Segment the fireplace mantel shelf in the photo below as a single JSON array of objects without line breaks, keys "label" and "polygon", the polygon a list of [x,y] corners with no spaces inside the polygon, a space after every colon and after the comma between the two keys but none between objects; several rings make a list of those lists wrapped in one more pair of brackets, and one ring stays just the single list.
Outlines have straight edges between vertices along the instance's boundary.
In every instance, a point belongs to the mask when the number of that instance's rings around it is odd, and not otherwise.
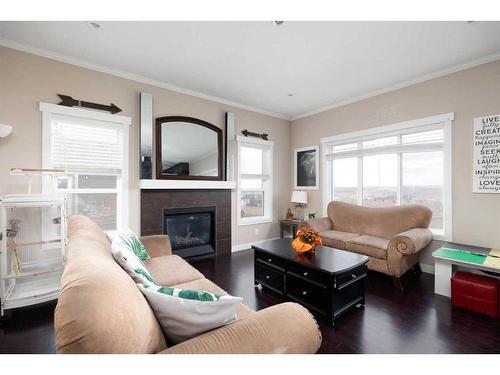
[{"label": "fireplace mantel shelf", "polygon": [[237,184],[233,181],[220,181],[198,180],[177,180],[141,179],[140,182],[140,190],[155,189],[235,189]]}]

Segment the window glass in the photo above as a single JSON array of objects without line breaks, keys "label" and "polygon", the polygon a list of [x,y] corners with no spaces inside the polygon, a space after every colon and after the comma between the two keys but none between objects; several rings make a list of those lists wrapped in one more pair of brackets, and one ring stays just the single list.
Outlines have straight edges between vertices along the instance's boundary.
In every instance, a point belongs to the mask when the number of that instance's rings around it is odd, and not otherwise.
[{"label": "window glass", "polygon": [[272,195],[272,178],[271,174],[272,168],[272,146],[260,143],[253,145],[251,140],[246,141],[239,143],[239,180],[238,190],[239,208],[238,225],[256,224],[262,222],[268,222],[272,216],[272,203],[271,199]]},{"label": "window glass", "polygon": [[430,227],[438,229],[443,229],[443,205],[442,201],[443,195],[443,151],[437,151],[435,152],[428,152],[406,153],[402,153],[402,204],[421,204],[430,208],[433,213],[432,221]]},{"label": "window glass", "polygon": [[380,155],[363,156],[363,205],[371,207],[380,207],[397,205],[398,201],[397,197],[398,191],[398,167],[397,154],[384,154]]},{"label": "window glass", "polygon": [[264,216],[264,192],[256,192],[246,191],[241,193],[241,217],[243,218]]},{"label": "window glass", "polygon": [[68,215],[78,214],[88,216],[100,226],[104,230],[116,230],[117,226],[117,194],[99,193],[92,194],[82,193],[67,194],[68,200]]},{"label": "window glass", "polygon": [[353,204],[357,204],[358,176],[358,163],[357,158],[346,158],[344,159],[335,159],[333,162],[333,199]]},{"label": "window glass", "polygon": [[53,115],[51,126],[51,133],[50,142],[43,147],[49,147],[51,164],[51,168],[60,168],[65,169],[66,175],[57,178],[55,186],[62,193],[66,194],[68,201],[68,215],[79,214],[87,216],[93,220],[104,230],[116,230],[119,221],[117,215],[120,200],[123,196],[120,188],[122,181],[122,164],[125,157],[123,143],[123,126],[100,121],[68,116]]}]

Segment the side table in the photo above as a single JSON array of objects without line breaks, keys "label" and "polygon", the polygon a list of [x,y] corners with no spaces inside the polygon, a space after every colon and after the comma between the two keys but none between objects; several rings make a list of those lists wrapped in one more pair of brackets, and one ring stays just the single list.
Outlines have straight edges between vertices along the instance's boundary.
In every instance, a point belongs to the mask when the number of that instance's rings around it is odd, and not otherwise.
[{"label": "side table", "polygon": [[292,237],[295,238],[298,227],[302,222],[302,220],[298,220],[292,219],[294,220],[280,220],[280,238],[284,238],[284,232],[285,228],[289,228],[292,234]]}]

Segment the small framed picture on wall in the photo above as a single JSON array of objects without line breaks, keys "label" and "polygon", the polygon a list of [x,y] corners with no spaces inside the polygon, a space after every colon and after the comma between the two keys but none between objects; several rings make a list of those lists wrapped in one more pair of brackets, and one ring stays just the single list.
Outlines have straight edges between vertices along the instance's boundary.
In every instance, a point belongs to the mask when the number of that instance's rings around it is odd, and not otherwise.
[{"label": "small framed picture on wall", "polygon": [[319,190],[319,146],[311,146],[309,147],[298,148],[294,150],[294,190]]}]

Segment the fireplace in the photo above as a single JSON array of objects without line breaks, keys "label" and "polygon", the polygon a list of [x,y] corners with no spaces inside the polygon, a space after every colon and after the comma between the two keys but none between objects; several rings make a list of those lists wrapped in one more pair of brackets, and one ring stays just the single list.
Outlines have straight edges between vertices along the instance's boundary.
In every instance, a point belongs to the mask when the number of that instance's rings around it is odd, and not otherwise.
[{"label": "fireplace", "polygon": [[215,254],[216,250],[216,233],[215,229],[216,217],[216,206],[208,207],[195,207],[167,208],[163,210],[164,218],[164,234],[169,235],[173,254],[186,258],[211,255]]},{"label": "fireplace", "polygon": [[[216,255],[231,254],[231,190],[227,189],[184,189],[180,190],[170,189],[141,189],[141,236],[165,234],[167,231],[165,227],[165,211],[170,209],[173,214],[182,212],[183,209],[186,214],[211,211],[215,208],[214,221],[212,227],[216,234],[212,238],[216,245],[211,247],[216,251]],[[190,212],[185,210],[197,207],[197,209]]]}]

